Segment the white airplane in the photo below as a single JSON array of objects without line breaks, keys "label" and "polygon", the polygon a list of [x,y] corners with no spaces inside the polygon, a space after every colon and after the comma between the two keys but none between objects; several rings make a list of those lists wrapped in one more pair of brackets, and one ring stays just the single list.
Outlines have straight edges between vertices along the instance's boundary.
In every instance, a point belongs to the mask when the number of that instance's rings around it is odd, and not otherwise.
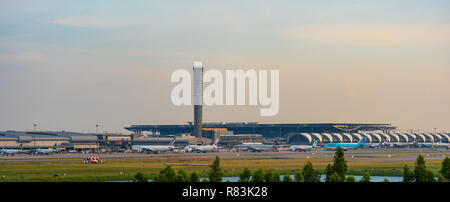
[{"label": "white airplane", "polygon": [[293,145],[289,147],[290,150],[295,151],[305,151],[305,152],[309,150],[311,150],[316,147],[317,143],[317,141],[315,141],[310,145]]},{"label": "white airplane", "polygon": [[433,147],[437,147],[450,149],[450,143],[445,143],[441,141],[439,142],[437,142],[433,144]]},{"label": "white airplane", "polygon": [[409,147],[417,145],[417,139],[414,139],[414,141],[407,143],[409,142],[396,142],[392,144],[394,145],[392,146],[401,148],[405,147]]},{"label": "white airplane", "polygon": [[23,147],[21,143],[19,146],[19,149],[0,149],[0,154],[3,155],[13,155],[21,153],[23,150],[22,151]]},{"label": "white airplane", "polygon": [[255,152],[272,151],[278,151],[278,147],[277,145],[273,145],[255,144],[256,145],[248,144],[240,144],[242,145],[237,145],[231,150],[240,151],[248,151]]},{"label": "white airplane", "polygon": [[50,149],[35,149],[35,154],[45,154],[47,155],[51,153],[59,151],[57,149],[57,144],[55,143],[53,147]]},{"label": "white airplane", "polygon": [[168,146],[154,145],[134,145],[132,146],[132,150],[138,152],[145,152],[158,153],[162,152],[173,151],[175,147],[174,145],[175,143],[175,136],[171,141]]},{"label": "white airplane", "polygon": [[370,147],[368,148],[376,148],[385,147],[389,147],[393,145],[391,144],[390,143],[385,141],[384,139],[382,142],[378,143],[370,143],[366,144]]},{"label": "white airplane", "polygon": [[204,145],[206,146],[200,145],[189,145],[184,148],[185,151],[188,152],[204,152],[202,153],[214,151],[218,149],[218,145],[219,139],[215,139],[217,140],[211,145]]}]

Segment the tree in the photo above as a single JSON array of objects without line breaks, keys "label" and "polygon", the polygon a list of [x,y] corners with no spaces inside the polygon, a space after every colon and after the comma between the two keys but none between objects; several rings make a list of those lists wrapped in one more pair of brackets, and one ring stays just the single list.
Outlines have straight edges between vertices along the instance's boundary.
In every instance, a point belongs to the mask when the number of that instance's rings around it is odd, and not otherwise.
[{"label": "tree", "polygon": [[178,182],[186,182],[188,181],[188,177],[186,172],[184,170],[180,169],[177,172],[176,176],[175,177],[175,181]]},{"label": "tree", "polygon": [[320,182],[320,176],[318,172],[319,171],[314,170],[312,163],[308,161],[304,166],[302,170],[302,173],[304,177],[304,181],[307,182]]},{"label": "tree", "polygon": [[263,182],[264,180],[264,171],[261,169],[256,170],[253,174],[253,175],[251,179],[252,182]]},{"label": "tree", "polygon": [[289,174],[285,174],[283,177],[283,182],[292,182],[293,181],[290,175]]},{"label": "tree", "polygon": [[416,161],[415,166],[414,173],[415,181],[418,182],[426,182],[427,174],[425,162],[424,158],[420,153]]},{"label": "tree", "polygon": [[171,182],[175,181],[176,172],[174,170],[169,164],[168,166],[160,171],[159,176],[156,177],[155,181],[164,182]]},{"label": "tree", "polygon": [[371,177],[369,172],[367,170],[363,175],[360,181],[361,182],[371,182]]},{"label": "tree", "polygon": [[298,171],[296,171],[294,175],[295,181],[296,182],[303,182],[304,180],[304,178],[302,173],[299,169]]},{"label": "tree", "polygon": [[450,158],[448,157],[447,157],[443,160],[442,165],[442,167],[440,172],[444,178],[448,181],[450,181]]},{"label": "tree", "polygon": [[269,170],[265,172],[264,175],[264,182],[272,182],[273,180],[273,174],[272,170]]},{"label": "tree", "polygon": [[139,172],[134,175],[134,180],[132,181],[137,182],[148,182],[148,178],[143,175],[143,173]]},{"label": "tree", "polygon": [[354,176],[348,176],[347,178],[346,176],[345,182],[356,182],[356,180]]},{"label": "tree", "polygon": [[239,182],[249,182],[250,180],[251,175],[251,171],[247,168],[244,168],[242,173],[239,174]]},{"label": "tree", "polygon": [[385,182],[390,182],[389,179],[386,178],[382,181]]},{"label": "tree", "polygon": [[191,173],[189,180],[189,182],[199,182],[200,181],[198,176],[196,172],[192,172],[194,173]]},{"label": "tree", "polygon": [[436,180],[435,181],[435,176],[433,171],[429,169],[426,169],[425,174],[425,182],[435,182]]},{"label": "tree", "polygon": [[438,174],[438,182],[446,182],[446,181],[445,177],[441,174]]},{"label": "tree", "polygon": [[334,171],[333,168],[331,164],[328,164],[325,170],[326,177],[325,180],[327,182],[331,181],[330,180],[331,175],[335,172]]},{"label": "tree", "polygon": [[272,181],[270,182],[280,182],[280,173],[277,171],[275,171],[272,176]]},{"label": "tree", "polygon": [[344,157],[344,152],[342,148],[340,147],[338,147],[335,153],[334,158],[334,162],[332,167],[333,171],[334,172],[338,174],[340,178],[340,181],[344,181],[348,168],[347,166],[347,162]]},{"label": "tree", "polygon": [[413,182],[414,180],[414,172],[410,170],[408,166],[406,164],[403,168],[403,182]]},{"label": "tree", "polygon": [[333,173],[329,178],[328,182],[341,182],[340,176],[335,172],[333,172]]},{"label": "tree", "polygon": [[221,182],[222,180],[223,172],[220,166],[220,160],[218,156],[216,154],[216,158],[212,165],[210,166],[210,170],[208,174],[210,183],[211,182]]}]

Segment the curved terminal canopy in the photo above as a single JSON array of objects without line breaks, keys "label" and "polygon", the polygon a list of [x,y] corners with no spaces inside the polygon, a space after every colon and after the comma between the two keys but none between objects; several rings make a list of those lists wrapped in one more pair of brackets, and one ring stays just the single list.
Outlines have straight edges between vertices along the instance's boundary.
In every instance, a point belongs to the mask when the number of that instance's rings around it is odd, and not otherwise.
[{"label": "curved terminal canopy", "polygon": [[353,138],[351,134],[347,133],[343,133],[343,135],[347,137],[349,140],[349,142],[353,142]]},{"label": "curved terminal canopy", "polygon": [[351,134],[359,139],[355,140],[356,142],[361,140],[362,139],[362,135],[358,133],[353,133]]},{"label": "curved terminal canopy", "polygon": [[372,136],[370,134],[364,133],[361,135],[368,137],[370,143],[371,141],[372,143]]},{"label": "curved terminal canopy", "polygon": [[422,134],[417,133],[414,135],[416,135],[422,139],[422,142],[426,142],[426,139],[424,135]]},{"label": "curved terminal canopy", "polygon": [[312,144],[312,136],[310,134],[306,133],[300,133],[300,135],[307,138],[310,144],[311,142]]},{"label": "curved terminal canopy", "polygon": [[322,136],[318,133],[312,133],[312,135],[316,137],[319,141],[319,142],[323,142]]},{"label": "curved terminal canopy", "polygon": [[431,141],[432,142],[434,142],[435,141],[433,135],[426,133],[423,134],[428,137]]},{"label": "curved terminal canopy", "polygon": [[330,143],[334,142],[333,141],[333,139],[332,135],[331,135],[328,133],[322,133],[322,135],[327,137],[328,138]]},{"label": "curved terminal canopy", "polygon": [[339,133],[332,133],[332,135],[333,135],[339,139],[341,141],[339,142],[343,142],[343,136]]},{"label": "curved terminal canopy", "polygon": [[389,134],[390,136],[395,138],[395,142],[400,142],[401,141],[399,135],[394,133],[391,133]]},{"label": "curved terminal canopy", "polygon": [[389,142],[391,142],[391,138],[388,134],[382,133],[380,133],[381,135],[385,137],[385,139]]}]

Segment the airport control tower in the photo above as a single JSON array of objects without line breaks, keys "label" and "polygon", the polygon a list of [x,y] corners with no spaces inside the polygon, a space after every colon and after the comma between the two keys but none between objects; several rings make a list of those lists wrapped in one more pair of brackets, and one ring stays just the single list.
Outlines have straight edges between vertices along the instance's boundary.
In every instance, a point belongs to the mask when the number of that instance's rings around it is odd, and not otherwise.
[{"label": "airport control tower", "polygon": [[203,67],[202,62],[194,62],[193,65],[193,73],[194,77],[193,82],[193,87],[194,109],[194,133],[193,133],[195,137],[200,138],[202,137],[202,112],[203,90]]}]

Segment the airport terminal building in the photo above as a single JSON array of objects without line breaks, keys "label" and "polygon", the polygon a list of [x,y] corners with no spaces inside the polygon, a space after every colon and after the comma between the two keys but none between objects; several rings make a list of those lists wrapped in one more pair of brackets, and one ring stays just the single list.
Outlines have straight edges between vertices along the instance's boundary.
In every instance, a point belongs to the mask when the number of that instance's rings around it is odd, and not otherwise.
[{"label": "airport terminal building", "polygon": [[[216,123],[203,123],[203,135],[213,140],[219,136],[231,143],[238,144],[239,140],[244,141],[256,140],[260,142],[265,142],[260,137],[271,140],[279,140],[283,143],[288,144],[309,144],[316,140],[320,143],[339,142],[357,142],[367,135],[369,142],[378,143],[383,141],[394,142],[412,142],[417,139],[418,142],[436,142],[441,141],[446,142],[450,142],[449,134],[445,133],[398,133],[394,132],[396,127],[389,124],[384,124],[330,123],[290,124],[261,124],[254,122],[225,123],[220,122]],[[194,126],[189,122],[185,125],[132,125],[125,128],[137,135],[147,132],[153,135],[160,135],[160,136],[192,133]],[[223,133],[227,131],[230,133]]]}]

